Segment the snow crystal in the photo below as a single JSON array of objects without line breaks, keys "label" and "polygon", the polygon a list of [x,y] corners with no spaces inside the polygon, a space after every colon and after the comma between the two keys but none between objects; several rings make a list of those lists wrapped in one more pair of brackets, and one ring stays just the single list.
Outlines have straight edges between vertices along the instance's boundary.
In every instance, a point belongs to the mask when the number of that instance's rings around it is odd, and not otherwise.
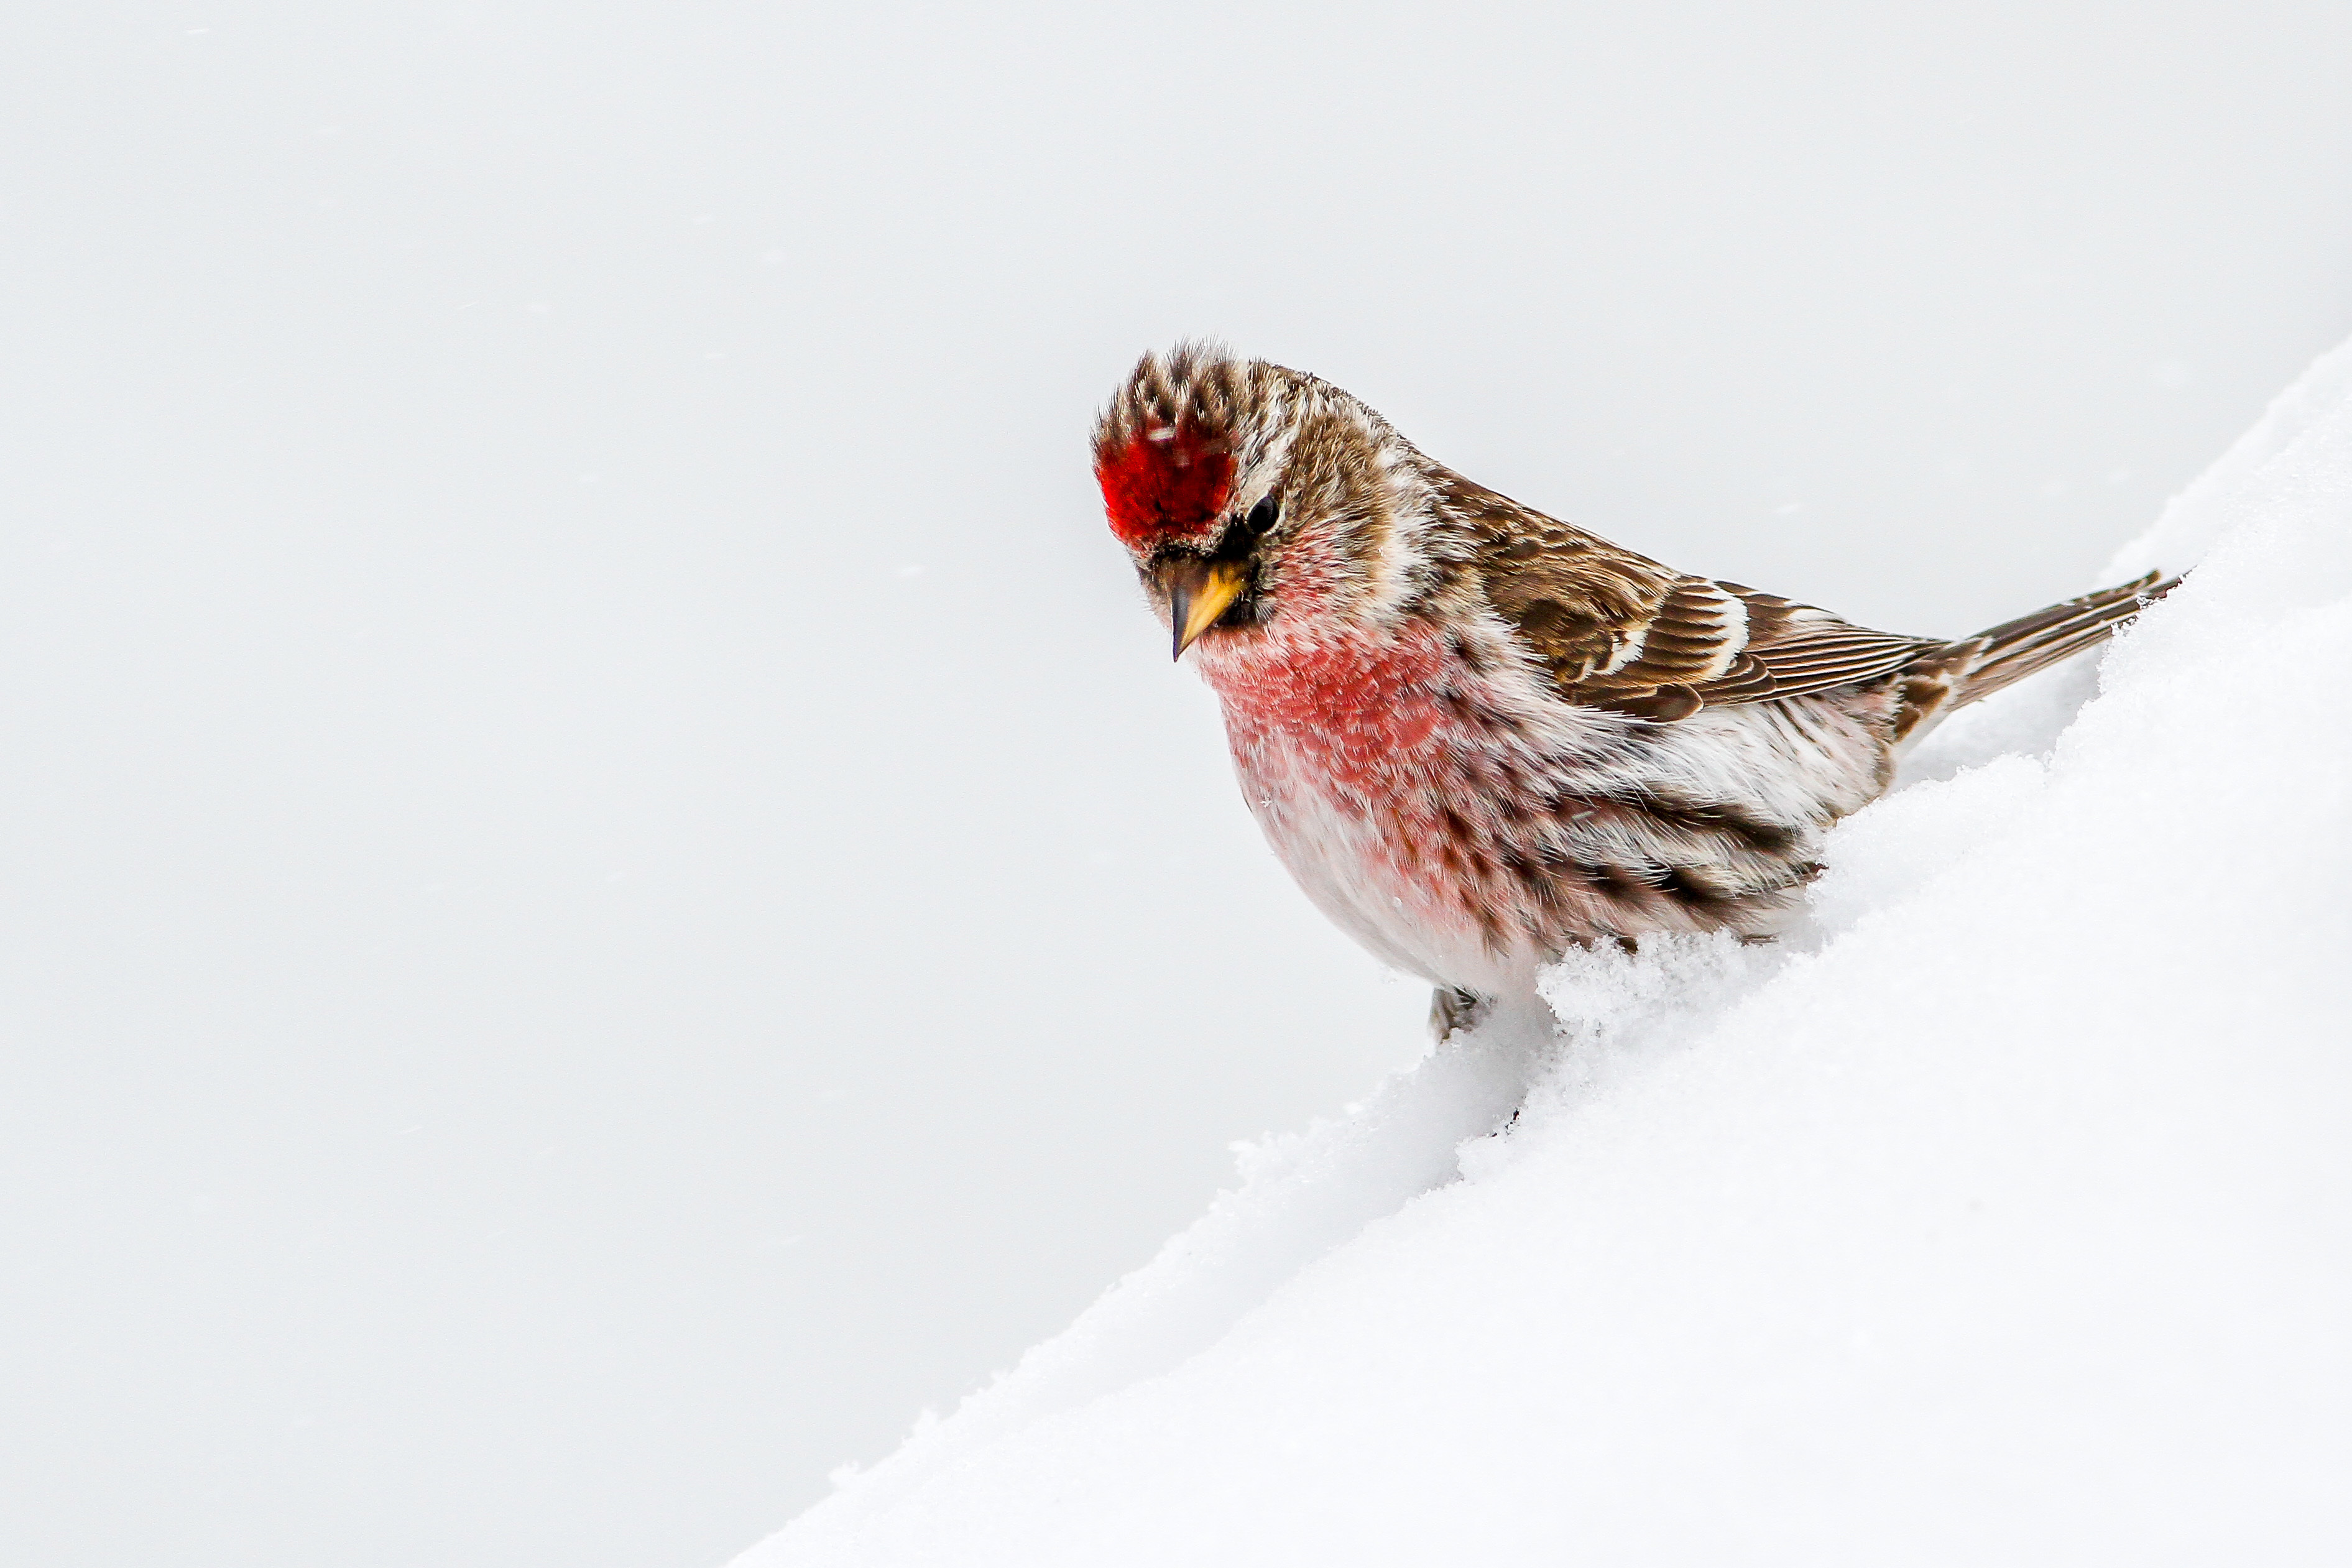
[{"label": "snow crystal", "polygon": [[2107,581],[2158,564],[2199,569],[2107,656],[2009,691],[1932,737],[1896,793],[1839,828],[1804,931],[1769,950],[1701,941],[1580,956],[1545,983],[1561,1023],[1507,1016],[1391,1081],[1344,1119],[1244,1152],[1239,1186],[1054,1342],[742,1561],[742,1568],[827,1564],[2072,1563],[2336,1562],[2352,1553],[2352,345],[2323,362],[2117,562]]}]

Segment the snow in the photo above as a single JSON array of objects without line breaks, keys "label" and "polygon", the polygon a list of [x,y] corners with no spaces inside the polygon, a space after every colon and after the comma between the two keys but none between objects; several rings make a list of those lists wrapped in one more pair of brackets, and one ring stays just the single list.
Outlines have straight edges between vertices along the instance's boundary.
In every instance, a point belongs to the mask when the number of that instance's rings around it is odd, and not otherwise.
[{"label": "snow", "polygon": [[1705,942],[1563,964],[1547,984],[1562,1023],[1507,1016],[1309,1131],[1242,1150],[1239,1184],[1057,1338],[739,1563],[739,1568],[832,1564],[2316,1563],[2352,1555],[2352,344],[2326,358],[2105,574],[2198,567],[2107,655],[2002,695],[1934,736],[1898,792],[1841,826],[1805,931],[1770,950]]}]

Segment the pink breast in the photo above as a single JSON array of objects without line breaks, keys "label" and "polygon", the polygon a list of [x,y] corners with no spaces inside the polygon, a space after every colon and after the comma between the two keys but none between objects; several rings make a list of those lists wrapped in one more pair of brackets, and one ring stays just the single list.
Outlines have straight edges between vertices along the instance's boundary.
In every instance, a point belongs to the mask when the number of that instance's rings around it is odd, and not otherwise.
[{"label": "pink breast", "polygon": [[1391,638],[1349,635],[1335,638],[1286,637],[1263,633],[1217,638],[1202,646],[1202,672],[1223,702],[1230,741],[1245,766],[1255,753],[1282,752],[1282,760],[1341,797],[1380,797],[1428,769],[1441,747],[1445,711],[1440,701],[1448,659],[1439,633],[1413,626]]},{"label": "pink breast", "polygon": [[1291,637],[1257,632],[1217,638],[1201,668],[1223,701],[1229,738],[1249,801],[1276,851],[1319,907],[1384,961],[1448,984],[1496,984],[1502,927],[1496,897],[1498,865],[1477,828],[1503,775],[1495,742],[1465,716],[1475,710],[1478,682],[1434,630],[1410,626],[1393,637]]}]

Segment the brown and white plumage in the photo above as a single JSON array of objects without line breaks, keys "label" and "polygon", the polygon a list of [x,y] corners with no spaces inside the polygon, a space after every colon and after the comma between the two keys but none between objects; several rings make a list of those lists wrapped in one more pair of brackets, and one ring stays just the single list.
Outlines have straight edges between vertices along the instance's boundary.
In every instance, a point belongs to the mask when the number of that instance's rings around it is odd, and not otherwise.
[{"label": "brown and white plumage", "polygon": [[1094,457],[1114,531],[1222,702],[1244,792],[1273,846],[1317,904],[1377,955],[1438,984],[1442,1019],[1472,998],[1530,994],[1537,971],[1572,945],[1671,931],[1771,935],[1795,909],[1828,826],[1885,791],[1900,752],[1953,710],[2095,644],[2168,585],[2150,578],[2051,607],[1958,642],[1877,632],[1758,590],[1682,574],[1475,484],[1425,456],[1349,394],[1306,374],[1193,345],[1143,359],[1096,423]]}]

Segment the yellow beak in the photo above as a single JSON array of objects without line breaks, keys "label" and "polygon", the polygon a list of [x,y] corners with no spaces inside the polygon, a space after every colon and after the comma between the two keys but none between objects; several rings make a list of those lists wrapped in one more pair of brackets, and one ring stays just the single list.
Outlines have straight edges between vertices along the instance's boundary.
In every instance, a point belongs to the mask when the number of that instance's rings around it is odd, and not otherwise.
[{"label": "yellow beak", "polygon": [[1240,563],[1181,558],[1166,562],[1155,569],[1155,575],[1170,599],[1174,657],[1180,658],[1188,647],[1215,624],[1228,607],[1243,594],[1247,583],[1247,569]]}]

